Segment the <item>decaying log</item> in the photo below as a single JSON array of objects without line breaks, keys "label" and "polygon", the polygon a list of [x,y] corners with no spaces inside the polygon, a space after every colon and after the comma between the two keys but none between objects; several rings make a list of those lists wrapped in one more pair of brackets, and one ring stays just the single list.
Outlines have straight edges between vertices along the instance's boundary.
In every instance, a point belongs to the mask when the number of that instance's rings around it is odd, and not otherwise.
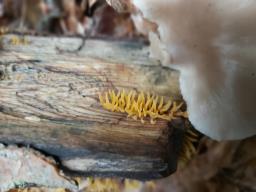
[{"label": "decaying log", "polygon": [[166,176],[176,170],[178,148],[182,139],[182,134],[179,129],[175,129],[165,121],[158,120],[154,125],[147,121],[143,124],[139,121],[128,118],[126,114],[110,112],[102,108],[97,95],[110,89],[123,89],[150,92],[160,95],[180,99],[178,84],[178,72],[163,68],[154,61],[148,58],[148,48],[137,42],[129,42],[93,40],[87,40],[83,49],[78,52],[67,52],[62,50],[73,50],[79,46],[81,40],[76,38],[35,37],[31,36],[26,37],[29,43],[25,45],[14,45],[10,42],[14,35],[6,35],[3,40],[4,44],[0,54],[0,142],[7,144],[13,143],[31,146],[56,158],[60,163],[64,171],[91,176],[119,176],[142,179],[159,178]]}]

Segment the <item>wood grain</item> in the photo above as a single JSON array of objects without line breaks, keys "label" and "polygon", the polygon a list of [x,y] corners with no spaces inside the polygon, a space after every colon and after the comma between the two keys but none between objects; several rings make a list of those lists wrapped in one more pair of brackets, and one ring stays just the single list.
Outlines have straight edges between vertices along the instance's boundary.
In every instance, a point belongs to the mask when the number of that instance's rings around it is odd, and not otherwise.
[{"label": "wood grain", "polygon": [[129,42],[93,40],[88,40],[82,50],[76,53],[58,50],[72,50],[79,46],[80,40],[76,38],[60,38],[27,36],[29,45],[13,45],[9,42],[13,35],[5,35],[3,49],[0,53],[0,142],[27,145],[31,146],[57,158],[64,170],[75,174],[109,176],[119,176],[143,179],[164,177],[175,170],[177,157],[177,142],[181,141],[182,136],[177,129],[171,128],[166,121],[159,121],[154,125],[150,124],[149,120],[144,123],[127,118],[125,114],[109,112],[103,109],[99,103],[98,94],[111,89],[123,89],[150,92],[180,100],[180,94],[178,86],[178,73],[169,69],[163,68],[154,61],[148,58],[148,48],[137,42]]}]

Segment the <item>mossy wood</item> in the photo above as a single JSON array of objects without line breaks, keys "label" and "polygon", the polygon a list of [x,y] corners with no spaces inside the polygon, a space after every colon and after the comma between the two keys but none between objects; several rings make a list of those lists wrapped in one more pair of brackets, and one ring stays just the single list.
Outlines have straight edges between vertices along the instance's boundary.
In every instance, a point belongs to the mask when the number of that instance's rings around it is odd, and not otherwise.
[{"label": "mossy wood", "polygon": [[0,143],[12,143],[31,146],[59,159],[60,165],[64,171],[76,174],[81,174],[89,176],[118,176],[142,179],[159,178],[166,176],[176,170],[177,154],[183,134],[165,121],[159,119],[156,124],[150,124],[149,120],[142,124],[140,120],[134,120],[121,113],[115,113],[103,109],[99,103],[98,94],[111,89],[143,91],[174,98],[179,100],[180,96],[178,86],[178,76],[177,72],[162,67],[148,58],[148,48],[137,42],[110,41],[96,40],[87,40],[82,50],[78,52],[68,51],[77,49],[82,39],[74,38],[39,37],[26,36],[28,44],[12,44],[13,35],[5,35],[2,40],[3,48],[0,53]]}]

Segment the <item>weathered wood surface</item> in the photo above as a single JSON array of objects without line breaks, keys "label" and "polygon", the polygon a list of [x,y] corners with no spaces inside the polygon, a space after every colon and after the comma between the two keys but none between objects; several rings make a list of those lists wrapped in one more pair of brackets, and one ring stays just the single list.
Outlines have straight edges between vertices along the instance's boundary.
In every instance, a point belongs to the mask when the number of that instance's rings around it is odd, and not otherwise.
[{"label": "weathered wood surface", "polygon": [[120,176],[143,179],[152,178],[160,178],[168,175],[176,169],[177,152],[178,148],[181,136],[176,130],[165,121],[158,121],[154,126],[147,121],[143,124],[139,121],[127,118],[125,114],[115,113],[104,110],[99,103],[98,94],[110,89],[123,89],[150,92],[174,98],[180,98],[178,86],[178,76],[177,72],[162,68],[148,58],[147,48],[136,42],[116,42],[96,40],[87,40],[84,48],[79,52],[75,53],[59,52],[57,48],[73,50],[78,46],[82,40],[74,38],[27,37],[29,45],[13,45],[9,42],[13,35],[6,35],[3,40],[4,44],[0,54],[0,142],[29,145],[57,158],[62,165],[64,170],[85,175]]}]

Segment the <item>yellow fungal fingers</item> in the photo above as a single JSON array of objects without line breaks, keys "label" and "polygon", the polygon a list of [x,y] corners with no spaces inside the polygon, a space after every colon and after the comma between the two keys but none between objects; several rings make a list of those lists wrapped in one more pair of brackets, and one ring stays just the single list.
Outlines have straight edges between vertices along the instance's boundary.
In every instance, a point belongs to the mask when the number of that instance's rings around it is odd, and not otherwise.
[{"label": "yellow fungal fingers", "polygon": [[153,99],[149,98],[148,98],[144,108],[146,110],[148,110],[152,104],[153,103]]},{"label": "yellow fungal fingers", "polygon": [[153,100],[151,108],[150,107],[149,111],[154,112],[156,112],[157,106],[156,107],[157,103],[157,99],[159,98],[157,98]]},{"label": "yellow fungal fingers", "polygon": [[198,137],[198,135],[194,132],[190,130],[188,130],[187,133],[192,136],[194,137]]},{"label": "yellow fungal fingers", "polygon": [[180,103],[177,107],[177,103],[175,102],[173,102],[173,105],[171,111],[176,112],[180,109],[183,104],[184,103]]},{"label": "yellow fungal fingers", "polygon": [[141,92],[142,99],[142,103],[145,104],[145,96],[143,92]]},{"label": "yellow fungal fingers", "polygon": [[106,104],[110,104],[109,98],[107,93],[105,93],[105,102]]},{"label": "yellow fungal fingers", "polygon": [[193,154],[197,153],[196,152],[196,150],[192,143],[192,141],[191,143],[188,139],[184,139],[186,140],[184,141],[186,145],[188,150]]},{"label": "yellow fungal fingers", "polygon": [[133,92],[131,91],[126,97],[126,106],[125,110],[129,110],[131,105],[131,99]]},{"label": "yellow fungal fingers", "polygon": [[139,94],[134,91],[127,92],[124,90],[117,92],[113,90],[108,90],[110,91],[105,92],[105,95],[99,94],[99,99],[100,103],[104,108],[113,112],[118,112],[127,113],[127,117],[131,117],[135,120],[140,119],[143,124],[144,122],[144,118],[149,118],[151,123],[154,124],[156,123],[156,119],[161,119],[165,120],[170,121],[179,117],[186,117],[187,113],[180,110],[183,103],[178,104],[169,100],[166,103],[163,96],[160,97],[149,93],[145,93],[141,92]]},{"label": "yellow fungal fingers", "polygon": [[170,102],[169,100],[168,103],[166,103],[160,110],[159,109],[160,113],[164,113],[168,111],[172,104],[171,100]]},{"label": "yellow fungal fingers", "polygon": [[101,104],[103,105],[104,104],[104,100],[101,94],[99,94],[99,99]]},{"label": "yellow fungal fingers", "polygon": [[163,95],[160,99],[160,100],[158,107],[159,112],[160,111],[164,103]]},{"label": "yellow fungal fingers", "polygon": [[184,167],[197,153],[197,148],[196,146],[198,145],[200,138],[198,134],[193,129],[189,128],[187,129],[186,130],[185,135],[184,137],[182,149],[179,155],[179,160],[182,160],[182,164],[179,163],[179,166]]},{"label": "yellow fungal fingers", "polygon": [[142,101],[142,97],[141,92],[138,96],[137,102],[140,104]]},{"label": "yellow fungal fingers", "polygon": [[187,139],[191,142],[195,142],[198,141],[198,138],[188,137]]},{"label": "yellow fungal fingers", "polygon": [[121,92],[121,95],[118,104],[119,102],[119,111],[121,112],[125,112],[125,107],[126,103],[125,98],[125,94],[126,94],[124,90]]},{"label": "yellow fungal fingers", "polygon": [[186,112],[180,112],[182,111],[175,113],[175,116],[180,117],[186,118],[187,120],[188,116],[188,113]]},{"label": "yellow fungal fingers", "polygon": [[152,124],[156,124],[156,121],[154,119],[150,119],[150,123]]},{"label": "yellow fungal fingers", "polygon": [[157,95],[153,102],[153,107],[154,105],[153,111],[156,112],[157,112],[157,105],[158,101],[158,97]]}]

